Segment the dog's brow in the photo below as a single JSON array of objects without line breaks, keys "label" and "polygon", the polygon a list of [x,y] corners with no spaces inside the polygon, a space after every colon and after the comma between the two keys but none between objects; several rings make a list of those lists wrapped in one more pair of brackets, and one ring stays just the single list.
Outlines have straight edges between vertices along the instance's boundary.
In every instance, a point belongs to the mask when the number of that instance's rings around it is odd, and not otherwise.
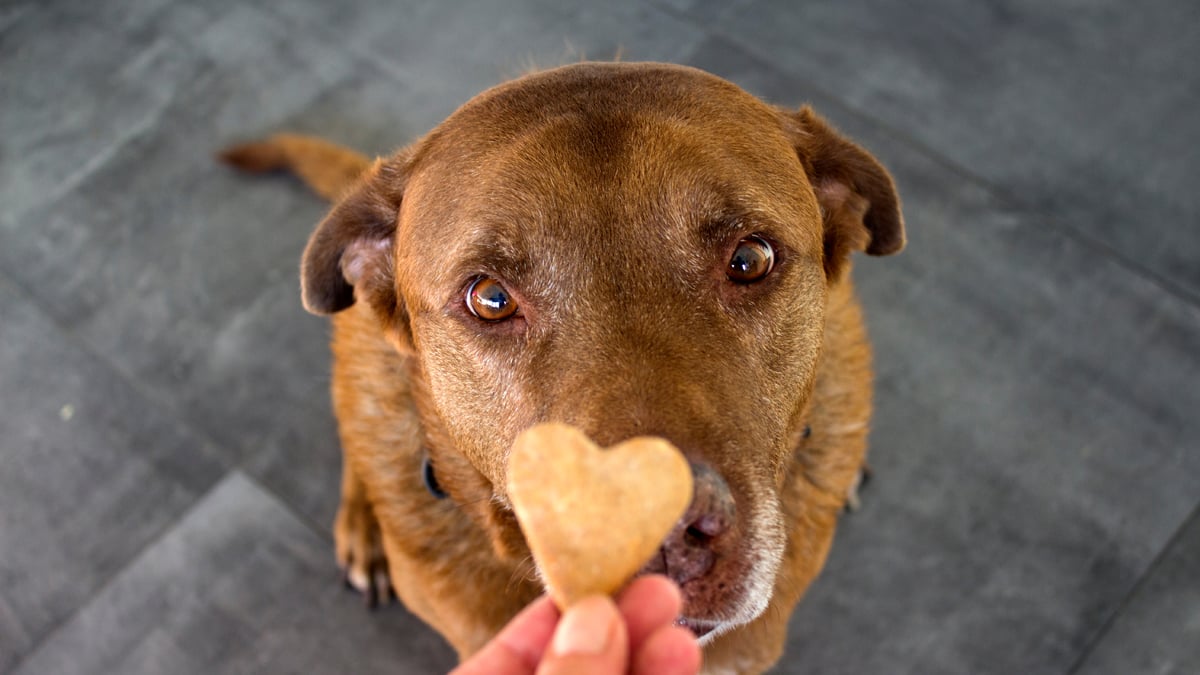
[{"label": "dog's brow", "polygon": [[710,205],[710,208],[703,211],[704,217],[697,222],[697,231],[702,241],[718,241],[737,235],[749,234],[752,230],[760,228],[772,222],[772,218],[760,210],[745,206],[735,199],[726,197]]},{"label": "dog's brow", "polygon": [[748,223],[753,222],[741,215],[724,215],[713,218],[709,218],[699,222],[698,235],[702,241],[719,241],[742,233],[749,227]]},{"label": "dog's brow", "polygon": [[466,243],[453,268],[456,276],[467,277],[483,274],[496,277],[511,282],[517,282],[528,274],[529,264],[528,256],[522,253],[521,246],[505,237],[491,233]]}]

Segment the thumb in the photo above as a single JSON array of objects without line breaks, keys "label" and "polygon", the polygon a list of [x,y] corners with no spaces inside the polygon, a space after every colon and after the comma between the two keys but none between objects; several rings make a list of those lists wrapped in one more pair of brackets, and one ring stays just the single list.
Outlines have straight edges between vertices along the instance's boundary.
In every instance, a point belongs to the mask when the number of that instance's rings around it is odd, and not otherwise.
[{"label": "thumb", "polygon": [[626,631],[615,603],[606,596],[593,596],[584,599],[567,609],[557,627],[546,654],[537,671],[537,675],[623,675],[628,669],[628,640]]}]

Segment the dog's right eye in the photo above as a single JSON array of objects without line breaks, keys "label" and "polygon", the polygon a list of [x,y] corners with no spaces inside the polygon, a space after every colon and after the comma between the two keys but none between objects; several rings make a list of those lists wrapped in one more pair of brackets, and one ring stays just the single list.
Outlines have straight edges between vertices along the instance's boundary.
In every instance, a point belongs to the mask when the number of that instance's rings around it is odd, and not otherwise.
[{"label": "dog's right eye", "polygon": [[767,276],[773,269],[775,258],[774,248],[760,236],[753,235],[740,241],[734,251],[728,264],[727,275],[730,280],[740,284],[749,284],[760,280]]},{"label": "dog's right eye", "polygon": [[468,309],[476,317],[487,322],[498,322],[510,318],[516,313],[518,306],[506,289],[497,280],[486,277],[481,277],[470,284],[467,290],[465,301]]}]

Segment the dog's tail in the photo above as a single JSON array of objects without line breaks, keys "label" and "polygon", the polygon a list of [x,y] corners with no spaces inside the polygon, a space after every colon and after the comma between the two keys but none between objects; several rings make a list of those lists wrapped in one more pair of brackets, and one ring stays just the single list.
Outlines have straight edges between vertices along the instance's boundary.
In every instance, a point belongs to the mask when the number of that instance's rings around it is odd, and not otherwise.
[{"label": "dog's tail", "polygon": [[262,173],[284,170],[291,171],[321,197],[333,201],[343,194],[370,165],[371,161],[364,155],[355,151],[315,137],[291,134],[278,134],[264,140],[235,145],[225,149],[218,154],[219,159],[232,166],[251,173]]}]

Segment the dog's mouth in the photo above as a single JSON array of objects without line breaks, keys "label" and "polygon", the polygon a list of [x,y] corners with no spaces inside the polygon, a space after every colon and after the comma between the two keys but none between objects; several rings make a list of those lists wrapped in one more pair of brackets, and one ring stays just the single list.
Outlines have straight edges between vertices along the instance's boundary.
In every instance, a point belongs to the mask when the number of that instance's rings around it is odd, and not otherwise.
[{"label": "dog's mouth", "polygon": [[[664,541],[657,554],[642,567],[638,574],[662,574],[677,582],[684,604],[676,624],[688,629],[704,644],[733,628],[751,621],[765,610],[771,596],[783,550],[781,529],[776,509],[770,508],[771,500],[765,497],[749,501],[741,519],[714,506],[714,498],[699,489],[693,507]],[[724,514],[720,520],[726,525],[716,526],[708,520],[715,514]],[[705,507],[696,511],[697,504]]]},{"label": "dog's mouth", "polygon": [[[660,574],[677,583],[682,597],[682,607],[675,623],[693,633],[703,646],[718,636],[755,619],[768,607],[783,550],[782,523],[777,502],[767,490],[749,491],[742,509],[738,509],[732,490],[715,470],[693,461],[694,494],[692,503],[654,554],[635,575]],[[516,537],[522,536],[511,510],[501,507],[508,515]]]},{"label": "dog's mouth", "polygon": [[734,550],[721,551],[719,555],[712,551],[705,551],[700,565],[695,559],[685,559],[683,565],[671,566],[664,551],[660,549],[659,554],[645,565],[638,574],[662,574],[672,579],[679,586],[683,602],[681,613],[675,624],[690,630],[703,645],[726,630],[751,618],[759,612],[750,606],[753,602],[745,586],[746,578],[763,574],[751,562]]},{"label": "dog's mouth", "polygon": [[684,617],[676,619],[675,624],[687,629],[693,633],[697,639],[702,639],[708,636],[722,624],[720,622]]},{"label": "dog's mouth", "polygon": [[706,644],[710,639],[741,622],[739,621],[731,622],[725,619],[731,610],[735,614],[740,613],[742,602],[734,601],[731,605],[727,605],[731,598],[712,598],[707,591],[705,580],[696,580],[696,582],[685,582],[679,586],[683,597],[683,605],[680,616],[676,619],[675,624],[691,631],[702,644]]}]

